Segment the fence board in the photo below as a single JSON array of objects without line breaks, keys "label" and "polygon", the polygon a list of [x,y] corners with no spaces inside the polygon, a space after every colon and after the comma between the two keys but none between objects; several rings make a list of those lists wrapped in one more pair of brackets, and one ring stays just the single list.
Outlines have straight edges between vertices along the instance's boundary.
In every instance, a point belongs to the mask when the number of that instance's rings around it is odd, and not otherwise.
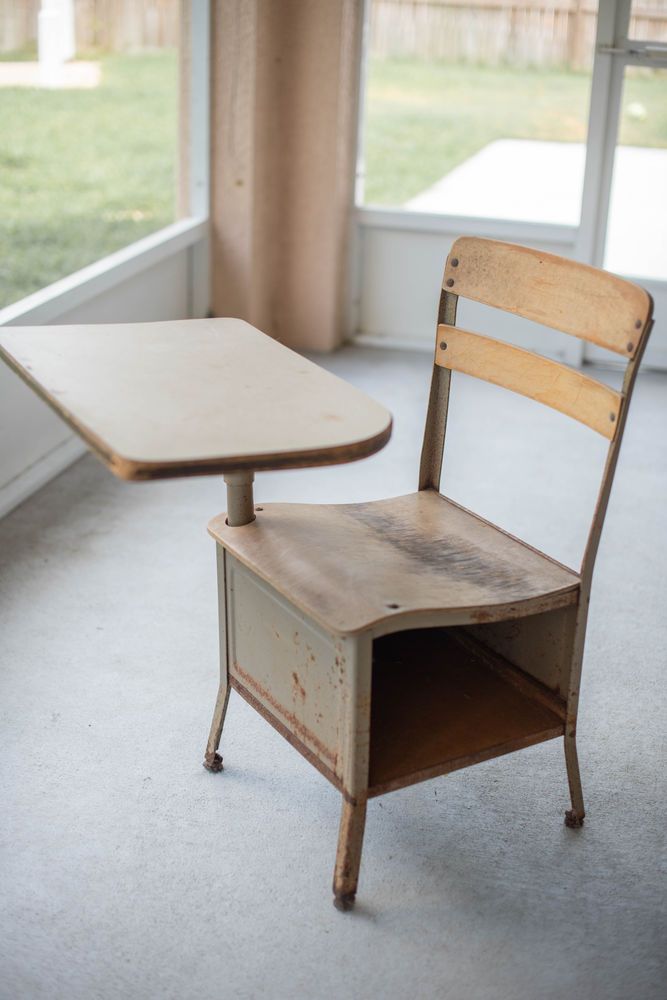
[{"label": "fence board", "polygon": [[[380,57],[411,57],[493,65],[564,67],[576,70],[591,69],[598,4],[593,0],[396,0],[371,0],[371,54]],[[78,52],[94,49],[122,52],[177,46],[178,40],[179,0],[74,0]],[[0,52],[9,52],[36,43],[39,0],[0,0]],[[629,36],[650,42],[667,41],[667,6],[664,0],[648,0],[634,5]]]},{"label": "fence board", "polygon": [[[176,47],[178,43],[179,0],[85,0],[74,0],[76,46],[79,53],[94,49],[116,52],[127,52]],[[38,16],[41,0],[0,0],[0,52],[5,53],[36,45]]]},{"label": "fence board", "polygon": [[[522,67],[563,67],[575,70],[590,70],[593,59],[598,4],[592,0],[468,0],[372,0],[370,48],[372,56],[435,59],[484,65],[508,65]],[[645,0],[644,4],[634,6],[630,27],[631,37],[653,42],[667,40],[667,5],[661,0],[658,4]]]}]

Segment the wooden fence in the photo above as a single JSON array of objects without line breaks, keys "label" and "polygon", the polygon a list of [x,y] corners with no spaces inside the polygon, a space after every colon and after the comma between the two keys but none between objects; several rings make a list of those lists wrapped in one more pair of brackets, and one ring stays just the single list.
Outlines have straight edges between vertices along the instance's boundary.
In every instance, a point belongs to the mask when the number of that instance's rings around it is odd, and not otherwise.
[{"label": "wooden fence", "polygon": [[[76,45],[78,53],[96,49],[118,52],[128,52],[177,46],[178,40],[179,0],[74,0]],[[9,52],[23,49],[36,43],[38,14],[41,0],[0,0],[0,52]]]},{"label": "wooden fence", "polygon": [[[592,63],[598,2],[592,0],[410,0],[371,0],[371,53],[381,57],[420,57],[490,65],[505,64],[521,66],[565,66],[575,69],[588,69]],[[82,53],[92,49],[123,52],[177,45],[179,0],[74,0],[77,50]],[[0,0],[0,53],[18,50],[35,43],[40,0]],[[634,5],[631,36],[649,41],[667,41],[667,0],[642,0]],[[318,0],[329,4],[338,0]]]},{"label": "wooden fence", "polygon": [[[546,66],[561,66],[573,69],[590,69],[593,59],[598,3],[593,0],[526,0],[519,2],[515,0],[371,0],[371,54],[381,57],[415,57],[485,65]],[[634,6],[630,35],[649,41],[667,41],[667,0],[646,0]]]}]

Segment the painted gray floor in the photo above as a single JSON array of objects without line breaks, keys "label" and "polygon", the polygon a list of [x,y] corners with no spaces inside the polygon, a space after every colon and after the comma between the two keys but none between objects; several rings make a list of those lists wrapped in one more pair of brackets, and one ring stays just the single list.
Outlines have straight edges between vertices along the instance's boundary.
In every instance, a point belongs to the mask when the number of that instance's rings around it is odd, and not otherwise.
[{"label": "painted gray floor", "polygon": [[[223,738],[226,772],[212,776],[200,766],[216,689],[216,612],[213,545],[204,526],[225,504],[220,479],[128,485],[114,480],[93,458],[85,458],[0,523],[2,566],[1,756],[0,997],[75,1000],[159,998],[432,998],[530,1000],[576,995],[583,998],[655,998],[664,996],[664,876],[665,789],[664,698],[667,639],[667,377],[648,372],[639,379],[598,562],[592,602],[580,718],[580,753],[588,815],[583,831],[569,831],[561,822],[568,800],[561,745],[556,741],[376,800],[369,809],[357,911],[347,915],[333,910],[330,892],[339,810],[338,794],[233,693]],[[466,378],[457,378],[444,490],[566,561],[578,558],[602,456],[602,439],[557,414]],[[256,498],[352,501],[413,490],[431,365],[426,355],[349,348],[324,362],[389,405],[396,417],[395,437],[383,453],[357,465],[258,476]]]}]

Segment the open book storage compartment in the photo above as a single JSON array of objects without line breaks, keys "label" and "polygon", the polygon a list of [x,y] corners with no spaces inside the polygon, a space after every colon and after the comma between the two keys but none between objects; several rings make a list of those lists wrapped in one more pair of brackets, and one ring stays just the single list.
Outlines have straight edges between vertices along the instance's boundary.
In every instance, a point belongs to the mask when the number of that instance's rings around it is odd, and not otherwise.
[{"label": "open book storage compartment", "polygon": [[437,628],[392,633],[374,641],[373,660],[369,796],[378,795],[564,734],[564,704],[549,690],[459,629]]}]

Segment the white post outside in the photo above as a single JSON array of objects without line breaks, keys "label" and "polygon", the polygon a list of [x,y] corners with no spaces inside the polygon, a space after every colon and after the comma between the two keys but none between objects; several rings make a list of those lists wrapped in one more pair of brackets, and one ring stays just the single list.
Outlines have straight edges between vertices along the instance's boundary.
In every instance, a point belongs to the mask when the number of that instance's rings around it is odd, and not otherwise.
[{"label": "white post outside", "polygon": [[56,88],[63,85],[64,63],[75,55],[74,0],[42,0],[42,4],[38,17],[38,39],[39,79],[41,87]]}]

